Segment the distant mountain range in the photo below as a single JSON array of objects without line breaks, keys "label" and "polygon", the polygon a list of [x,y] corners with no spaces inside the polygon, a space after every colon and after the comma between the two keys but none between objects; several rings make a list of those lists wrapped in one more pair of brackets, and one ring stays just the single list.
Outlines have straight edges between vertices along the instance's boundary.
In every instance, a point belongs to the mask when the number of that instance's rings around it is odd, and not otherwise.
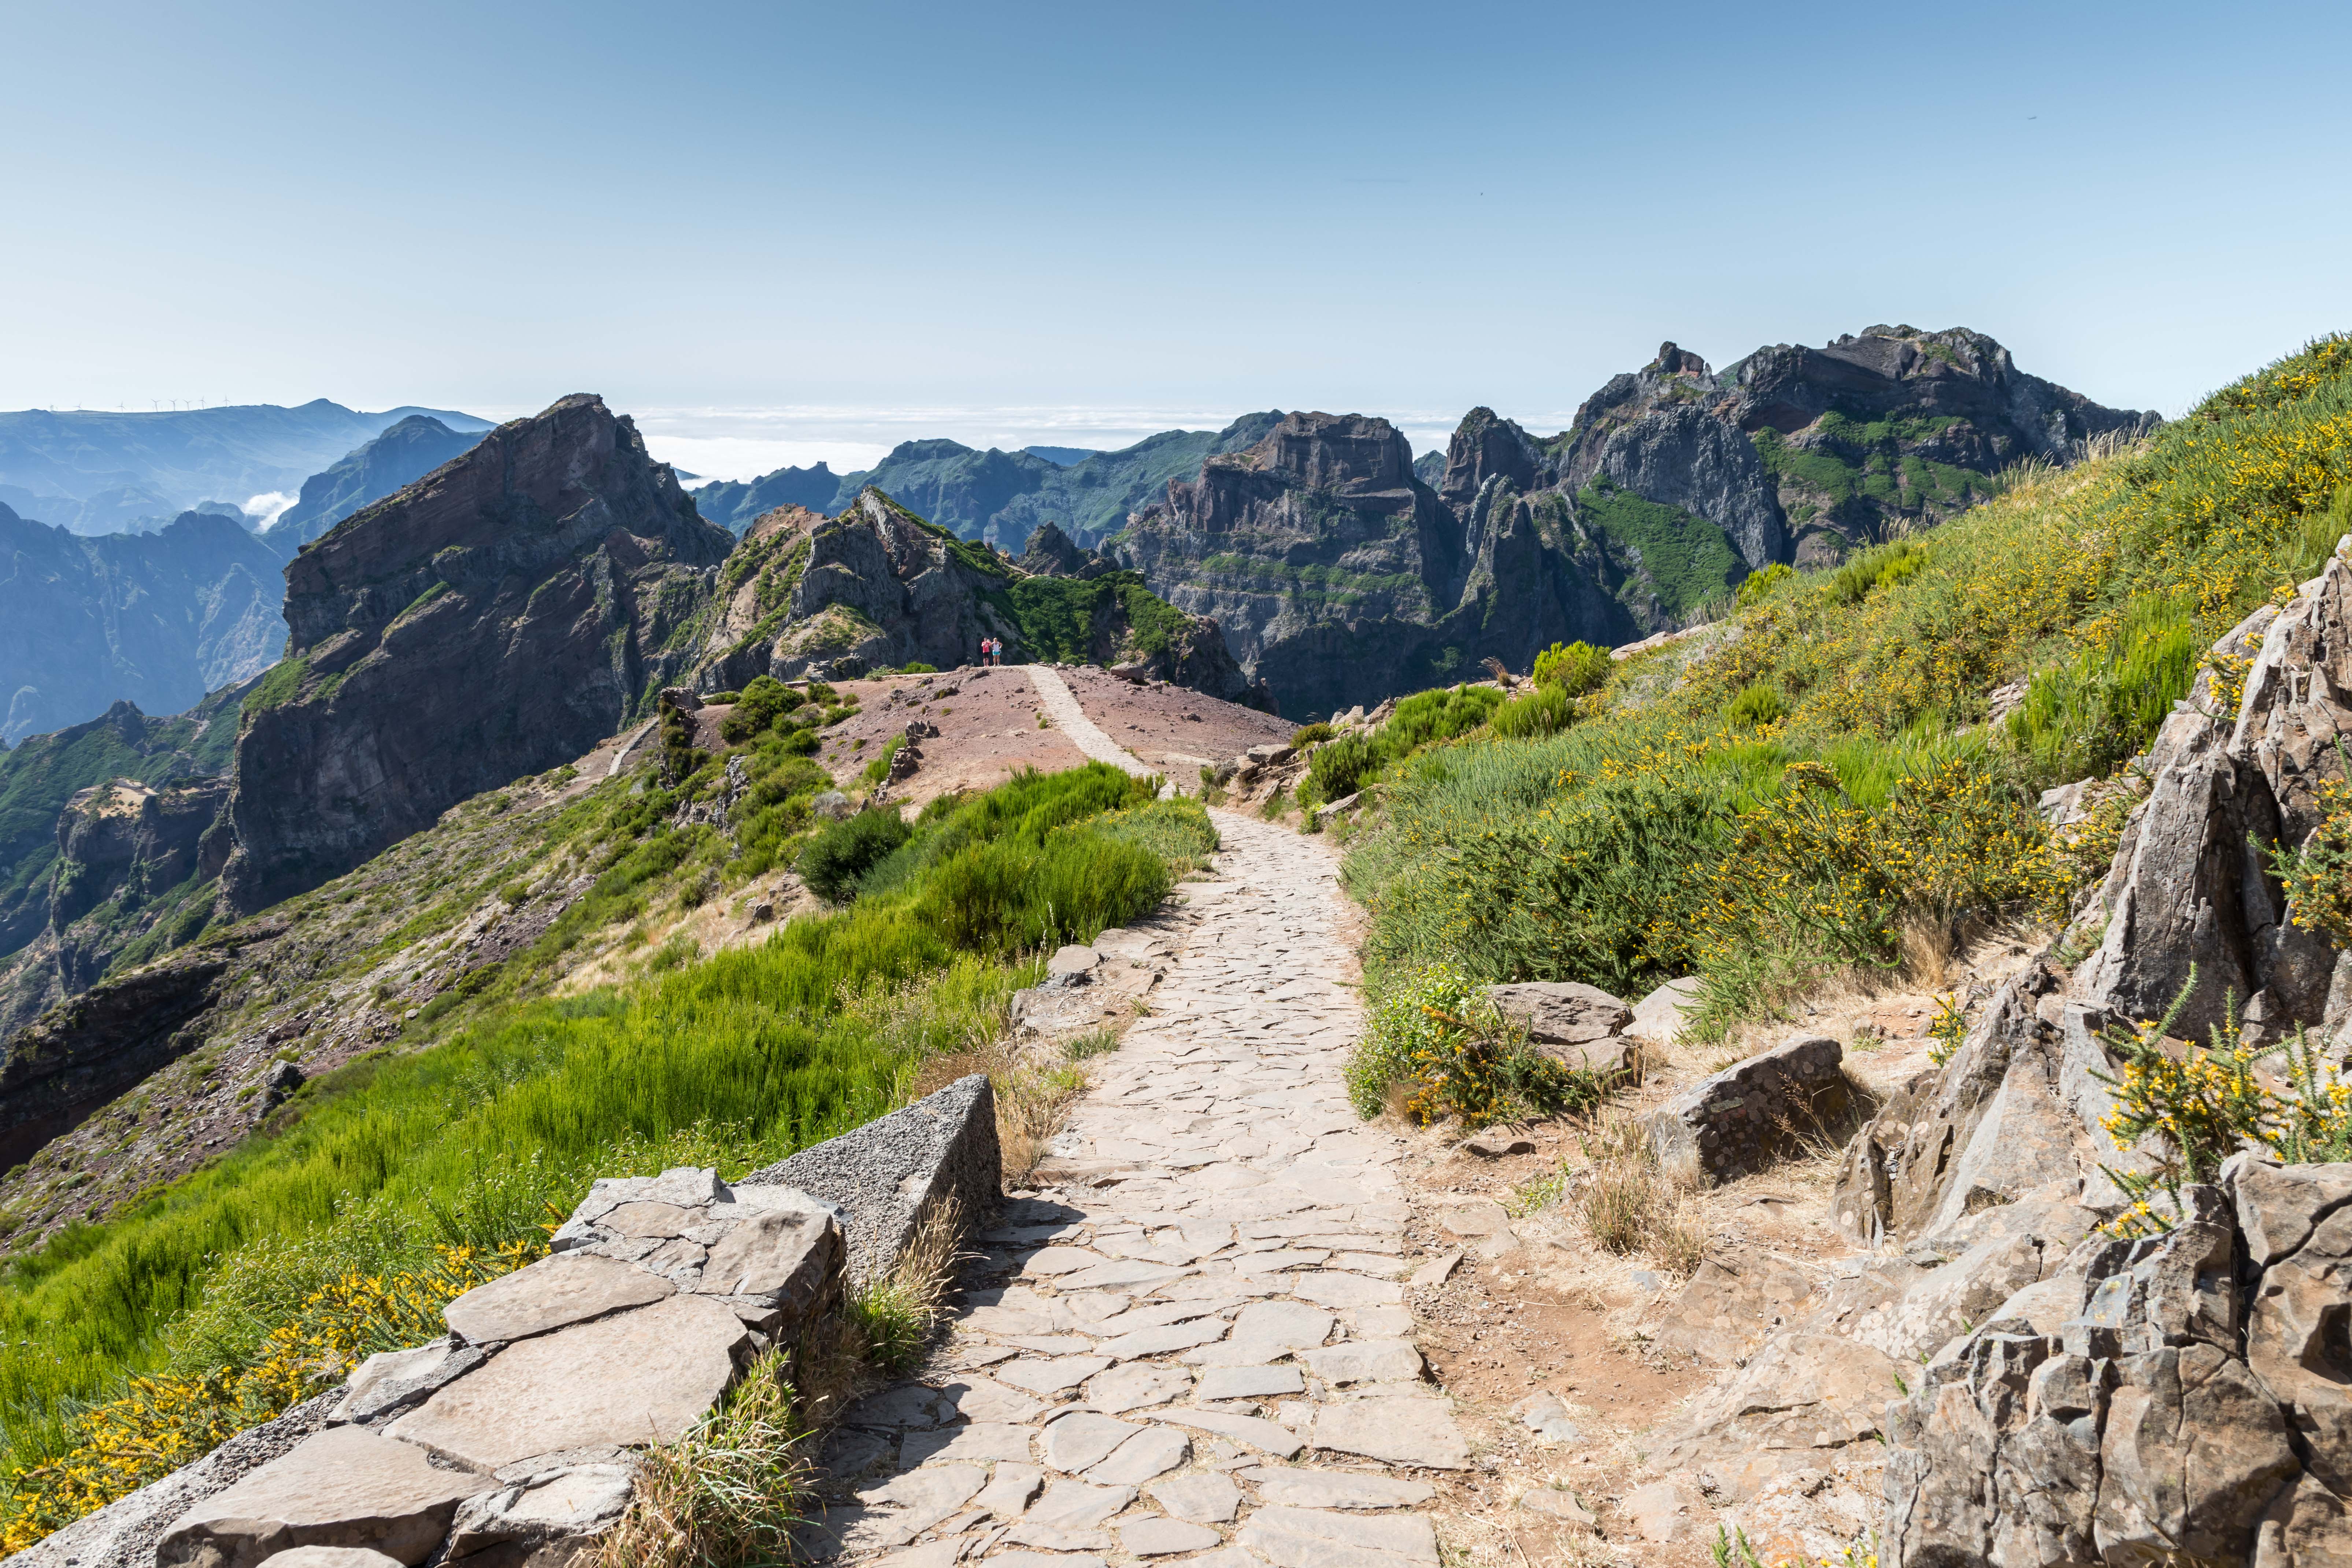
[{"label": "distant mountain range", "polygon": [[429,416],[452,431],[480,433],[490,422],[458,412],[405,406],[378,413],[358,412],[320,398],[296,407],[255,405],[158,413],[29,410],[0,414],[0,501],[23,517],[87,534],[118,531],[152,519],[156,526],[207,501],[239,506],[257,495],[293,493],[310,478],[412,415]]},{"label": "distant mountain range", "polygon": [[303,483],[298,500],[265,529],[267,538],[288,555],[370,503],[383,499],[472,448],[481,439],[481,428],[453,429],[436,416],[411,414]]},{"label": "distant mountain range", "polygon": [[1283,416],[1278,410],[1244,416],[1219,431],[1167,431],[1115,452],[1054,447],[979,450],[949,439],[903,442],[873,469],[835,477],[824,465],[781,469],[750,481],[715,481],[693,492],[698,511],[740,536],[761,515],[778,505],[799,505],[831,516],[845,510],[863,488],[873,485],[923,518],[969,538],[1018,552],[1034,530],[1050,521],[1082,543],[1091,543],[1123,527],[1129,513],[1163,496],[1169,480],[1192,476],[1209,457],[1244,449],[1261,439]]},{"label": "distant mountain range", "polygon": [[158,531],[83,536],[24,518],[0,505],[0,741],[9,742],[93,719],[125,699],[151,714],[173,714],[191,708],[211,690],[246,679],[276,660],[284,644],[282,557],[271,544],[226,515],[190,510]]}]

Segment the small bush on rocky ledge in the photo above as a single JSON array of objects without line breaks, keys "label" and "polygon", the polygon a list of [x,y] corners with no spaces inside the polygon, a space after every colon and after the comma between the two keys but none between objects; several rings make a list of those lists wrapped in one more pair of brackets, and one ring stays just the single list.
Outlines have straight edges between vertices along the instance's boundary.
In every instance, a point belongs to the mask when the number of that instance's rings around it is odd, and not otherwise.
[{"label": "small bush on rocky ledge", "polygon": [[1524,1027],[1503,1016],[1459,972],[1431,970],[1389,984],[1378,994],[1367,1033],[1346,1066],[1345,1079],[1351,1104],[1368,1121],[1391,1105],[1423,1126],[1454,1117],[1473,1129],[1500,1121],[1591,1110],[1604,1100],[1608,1087],[1597,1074],[1570,1067],[1530,1047]]}]

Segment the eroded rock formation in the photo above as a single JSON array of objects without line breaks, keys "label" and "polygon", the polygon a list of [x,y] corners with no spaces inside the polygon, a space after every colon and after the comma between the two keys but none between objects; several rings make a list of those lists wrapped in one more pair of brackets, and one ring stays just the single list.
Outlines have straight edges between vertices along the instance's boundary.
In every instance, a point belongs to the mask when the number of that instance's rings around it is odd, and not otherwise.
[{"label": "eroded rock formation", "polygon": [[238,745],[231,816],[236,840],[222,885],[236,909],[254,910],[341,873],[432,821],[457,801],[578,757],[648,707],[654,692],[687,669],[732,536],[700,519],[667,466],[653,461],[630,421],[584,394],[495,430],[469,452],[306,547],[286,568],[289,655],[255,694]]}]

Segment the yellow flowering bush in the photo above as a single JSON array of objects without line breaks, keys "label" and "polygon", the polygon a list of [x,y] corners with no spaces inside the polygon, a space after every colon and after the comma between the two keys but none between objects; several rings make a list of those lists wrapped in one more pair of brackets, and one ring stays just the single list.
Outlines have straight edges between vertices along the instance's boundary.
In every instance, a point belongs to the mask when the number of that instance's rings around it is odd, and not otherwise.
[{"label": "yellow flowering bush", "polygon": [[[2176,1050],[2168,1041],[2169,1029],[2197,984],[2193,965],[2187,982],[2161,1018],[2108,1029],[2103,1038],[2121,1062],[2116,1074],[2094,1073],[2113,1089],[2113,1108],[2102,1125],[2120,1148],[2146,1144],[2156,1168],[2145,1173],[2106,1171],[2132,1204],[2108,1228],[2124,1237],[2158,1234],[2177,1223],[2180,1186],[2210,1182],[2231,1153],[2255,1147],[2290,1163],[2352,1161],[2352,1087],[2304,1031],[2272,1047],[2246,1044],[2231,997],[2204,1046],[2191,1040]],[[2265,1086],[2256,1066],[2273,1057],[2284,1057],[2288,1088],[2284,1095]]]},{"label": "yellow flowering bush", "polygon": [[1367,1035],[1351,1057],[1344,1075],[1352,1105],[1368,1120],[1383,1110],[1392,1090],[1403,1089],[1402,1112],[1423,1126],[1453,1117],[1474,1128],[1522,1116],[1591,1109],[1604,1097],[1608,1086],[1600,1074],[1570,1067],[1530,1047],[1525,1028],[1500,1014],[1459,971],[1432,968],[1384,985],[1376,1002]]},{"label": "yellow flowering bush", "polygon": [[2352,785],[2330,781],[2321,785],[2320,804],[2326,815],[2307,843],[2295,849],[2279,851],[2274,858],[2274,870],[2285,886],[2294,923],[2324,935],[2338,947],[2352,947]]},{"label": "yellow flowering bush", "polygon": [[22,1552],[58,1529],[201,1458],[227,1438],[337,1384],[368,1354],[426,1342],[445,1331],[440,1312],[446,1303],[475,1286],[520,1267],[544,1252],[543,1241],[523,1241],[491,1249],[444,1246],[426,1268],[391,1276],[349,1273],[307,1298],[297,1319],[269,1330],[251,1362],[193,1375],[132,1376],[120,1395],[79,1415],[69,1451],[16,1478],[0,1524],[0,1552]]}]

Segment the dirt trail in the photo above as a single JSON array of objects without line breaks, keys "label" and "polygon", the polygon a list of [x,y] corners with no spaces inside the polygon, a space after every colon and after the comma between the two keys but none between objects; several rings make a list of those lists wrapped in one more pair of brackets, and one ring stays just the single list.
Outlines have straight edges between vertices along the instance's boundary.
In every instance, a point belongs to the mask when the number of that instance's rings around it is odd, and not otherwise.
[{"label": "dirt trail", "polygon": [[1346,1103],[1340,1068],[1362,1023],[1330,848],[1280,826],[1223,812],[1214,874],[1129,941],[1170,953],[1150,1009],[1097,1070],[1031,1189],[1012,1198],[962,1298],[953,1340],[932,1369],[856,1406],[827,1451],[829,1469],[856,1492],[824,1524],[851,1556],[892,1552],[906,1568],[944,1568],[964,1558],[1039,1568],[1041,1551],[1091,1554],[1054,1560],[1074,1568],[1139,1558],[1212,1559],[1203,1568],[1243,1568],[1259,1559],[1287,1568],[1436,1568],[1435,1485],[1472,1462],[1448,1398],[1425,1378],[1405,1293],[1407,1203],[1396,1169],[1403,1140],[1363,1127]]},{"label": "dirt trail", "polygon": [[1116,742],[1087,718],[1058,672],[1047,667],[1034,664],[1024,667],[1052,723],[1090,758],[1112,764],[1134,775],[1145,776],[1155,771]]}]

